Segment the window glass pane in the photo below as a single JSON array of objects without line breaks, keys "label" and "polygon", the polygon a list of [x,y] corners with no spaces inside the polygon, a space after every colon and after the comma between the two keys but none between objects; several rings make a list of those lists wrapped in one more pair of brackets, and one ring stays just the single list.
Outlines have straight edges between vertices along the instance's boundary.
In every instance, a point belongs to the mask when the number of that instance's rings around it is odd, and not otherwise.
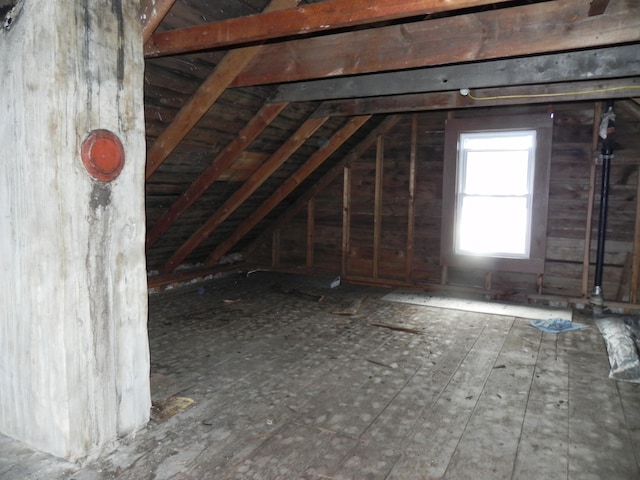
[{"label": "window glass pane", "polygon": [[526,257],[528,253],[527,238],[528,210],[526,198],[508,197],[462,197],[462,205],[460,211],[460,219],[458,233],[458,253],[493,254],[500,254]]},{"label": "window glass pane", "polygon": [[529,131],[525,132],[485,132],[461,134],[462,144],[462,148],[466,150],[518,150],[529,149],[534,147],[535,131]]},{"label": "window glass pane", "polygon": [[468,151],[466,157],[466,166],[464,180],[463,192],[467,194],[482,195],[525,195],[529,193],[529,151],[510,151],[506,152],[494,151]]}]

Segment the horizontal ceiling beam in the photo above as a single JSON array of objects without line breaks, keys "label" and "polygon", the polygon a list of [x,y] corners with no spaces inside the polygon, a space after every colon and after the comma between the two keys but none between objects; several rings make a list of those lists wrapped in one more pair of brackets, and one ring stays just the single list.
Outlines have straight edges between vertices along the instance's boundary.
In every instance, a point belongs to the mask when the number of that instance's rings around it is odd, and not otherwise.
[{"label": "horizontal ceiling beam", "polygon": [[[254,56],[260,52],[262,47],[258,45],[235,50],[227,53],[184,105],[180,109],[171,122],[158,136],[148,149],[146,162],[145,177],[147,181],[209,110],[227,88],[232,80]],[[297,5],[300,0],[272,0],[265,8],[271,11],[289,8]]]},{"label": "horizontal ceiling beam", "polygon": [[559,83],[557,84],[517,86],[471,90],[466,96],[457,91],[399,95],[346,100],[336,100],[326,102],[313,113],[320,116],[346,116],[372,114],[441,110],[526,104],[553,103],[570,101],[599,100],[630,97],[640,93],[640,77],[623,79]]},{"label": "horizontal ceiling beam", "polygon": [[286,82],[450,64],[599,47],[640,41],[640,1],[622,0],[611,4],[602,15],[588,16],[584,0],[562,0],[492,10],[385,27],[289,41],[265,46],[258,57],[254,58],[234,80],[230,86],[242,86]]},{"label": "horizontal ceiling beam", "polygon": [[375,2],[368,0],[326,0],[326,1],[288,10],[264,13],[242,17],[181,29],[157,33],[145,44],[145,57],[154,57],[179,54],[224,47],[228,47],[304,34],[304,35],[392,20],[506,2],[507,0],[453,0],[445,2],[441,0],[379,0]]},{"label": "horizontal ceiling beam", "polygon": [[534,84],[637,76],[640,71],[640,44],[629,45],[542,55],[524,59],[518,58],[436,67],[429,67],[421,69],[305,81],[282,85],[271,101],[276,102],[289,102],[355,98],[362,97],[445,91],[467,88],[480,88],[513,85]]}]

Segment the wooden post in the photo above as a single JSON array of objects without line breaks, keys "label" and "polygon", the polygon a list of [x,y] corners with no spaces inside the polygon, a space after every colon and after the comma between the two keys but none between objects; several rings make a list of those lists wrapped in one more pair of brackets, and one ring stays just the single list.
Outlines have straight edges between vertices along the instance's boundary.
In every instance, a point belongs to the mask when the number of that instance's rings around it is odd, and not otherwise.
[{"label": "wooden post", "polygon": [[308,201],[307,206],[307,233],[306,256],[306,265],[307,269],[312,269],[314,262],[314,226],[315,222],[314,217],[315,201],[313,198]]},{"label": "wooden post", "polygon": [[583,257],[583,262],[582,283],[581,294],[583,298],[587,298],[589,289],[588,284],[590,264],[591,234],[593,210],[593,206],[595,195],[595,186],[596,166],[594,158],[597,151],[599,139],[599,127],[602,110],[602,102],[596,102],[594,106],[594,120],[592,138],[592,157],[590,160],[590,168],[589,187],[587,211],[585,222],[585,231]]},{"label": "wooden post", "polygon": [[[149,356],[147,325],[147,283],[144,243],[145,210],[144,205],[145,131],[143,105],[144,66],[139,1],[123,0],[116,2],[23,1],[11,29],[0,32],[0,87],[2,160],[0,164],[0,251],[2,255],[0,282],[0,432],[40,450],[72,460],[99,454],[105,446],[144,427],[150,415]],[[112,180],[113,164],[123,166]]]},{"label": "wooden post", "polygon": [[413,114],[412,118],[411,141],[409,165],[409,191],[407,221],[407,239],[405,259],[405,278],[409,283],[412,278],[412,274],[414,247],[415,225],[415,195],[416,173],[417,142],[418,120],[417,114]]},{"label": "wooden post", "polygon": [[382,215],[381,211],[382,207],[382,190],[383,174],[384,152],[384,139],[381,134],[377,139],[376,154],[375,191],[374,194],[374,221],[373,244],[373,262],[372,275],[374,279],[377,279],[379,274],[379,261],[380,251],[381,229]]},{"label": "wooden post", "polygon": [[343,207],[342,230],[342,263],[341,274],[344,278],[348,272],[348,261],[350,245],[351,193],[351,167],[347,164],[344,168],[343,183]]}]

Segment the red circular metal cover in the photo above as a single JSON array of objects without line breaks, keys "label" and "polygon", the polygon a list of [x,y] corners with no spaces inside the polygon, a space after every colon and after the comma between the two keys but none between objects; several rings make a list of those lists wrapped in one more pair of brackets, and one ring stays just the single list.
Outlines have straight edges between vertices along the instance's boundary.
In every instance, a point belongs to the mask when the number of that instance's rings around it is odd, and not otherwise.
[{"label": "red circular metal cover", "polygon": [[117,136],[113,133],[104,129],[98,129],[90,132],[82,144],[81,151],[81,157],[84,165],[90,175],[99,180],[107,182],[114,180],[120,173],[124,165],[124,150],[122,144]]}]

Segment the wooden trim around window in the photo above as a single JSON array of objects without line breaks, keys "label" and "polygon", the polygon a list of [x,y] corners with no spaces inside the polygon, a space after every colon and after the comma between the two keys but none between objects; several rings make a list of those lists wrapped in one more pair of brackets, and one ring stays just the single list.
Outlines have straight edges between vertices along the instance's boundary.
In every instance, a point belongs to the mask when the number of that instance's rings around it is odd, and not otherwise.
[{"label": "wooden trim around window", "polygon": [[[443,177],[443,197],[441,239],[441,265],[462,268],[475,268],[496,271],[508,271],[540,274],[544,273],[549,186],[549,176],[552,140],[553,118],[550,114],[527,115],[451,119],[447,120],[445,132],[445,147]],[[530,257],[526,259],[518,258],[461,255],[455,253],[454,242],[456,219],[456,203],[458,141],[460,133],[469,132],[487,132],[504,130],[536,130],[537,137],[532,208]]]}]

